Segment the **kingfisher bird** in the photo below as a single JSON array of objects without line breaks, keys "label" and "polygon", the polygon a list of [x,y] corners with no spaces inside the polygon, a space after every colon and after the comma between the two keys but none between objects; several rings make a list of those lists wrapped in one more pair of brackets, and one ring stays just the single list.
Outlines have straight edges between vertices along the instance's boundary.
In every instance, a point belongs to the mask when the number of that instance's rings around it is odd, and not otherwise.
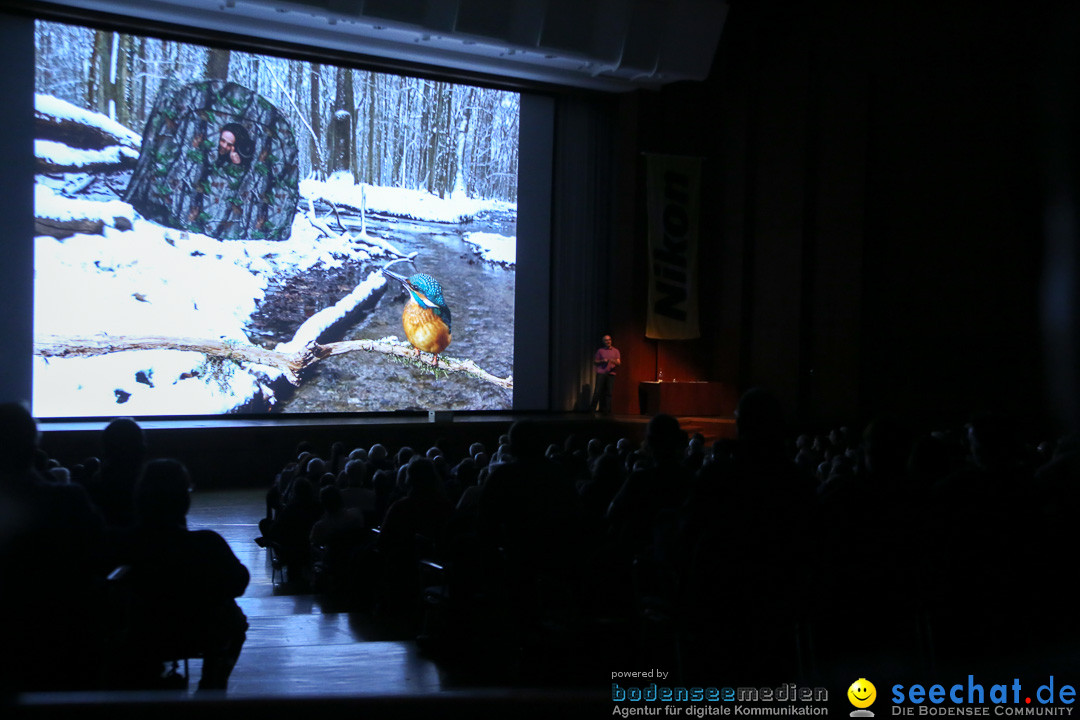
[{"label": "kingfisher bird", "polygon": [[418,360],[422,351],[432,353],[434,357],[433,365],[438,366],[438,354],[444,351],[451,341],[451,312],[444,299],[440,283],[432,276],[422,273],[413,274],[407,278],[386,269],[382,269],[383,274],[401,283],[410,295],[402,313],[402,325],[407,338],[416,349]]}]

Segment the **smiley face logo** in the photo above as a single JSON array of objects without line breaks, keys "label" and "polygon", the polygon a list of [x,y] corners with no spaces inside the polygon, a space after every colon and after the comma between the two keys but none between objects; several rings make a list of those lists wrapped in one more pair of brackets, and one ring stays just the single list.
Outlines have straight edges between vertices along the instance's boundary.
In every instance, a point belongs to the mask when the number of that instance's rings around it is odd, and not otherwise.
[{"label": "smiley face logo", "polygon": [[876,688],[872,683],[864,678],[860,678],[849,687],[847,694],[849,700],[854,707],[861,709],[866,708],[873,704],[876,698]]}]

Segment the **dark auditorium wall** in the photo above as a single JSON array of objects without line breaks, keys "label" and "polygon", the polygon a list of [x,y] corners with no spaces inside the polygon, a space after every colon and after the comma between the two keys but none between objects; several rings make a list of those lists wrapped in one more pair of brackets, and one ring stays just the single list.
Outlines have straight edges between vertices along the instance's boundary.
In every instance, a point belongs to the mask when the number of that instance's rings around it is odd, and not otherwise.
[{"label": "dark auditorium wall", "polygon": [[1038,304],[1042,239],[1037,87],[1047,20],[1025,8],[998,2],[903,3],[785,2],[778,0],[733,0],[710,80],[632,94],[622,99],[624,142],[619,160],[632,188],[619,202],[615,276],[632,277],[635,290],[617,308],[613,325],[624,353],[647,362],[633,362],[615,395],[616,411],[637,412],[636,382],[653,379],[656,345],[644,339],[645,227],[643,152],[702,156],[704,160],[701,234],[702,340],[662,344],[665,374],[767,386],[780,394],[791,417],[803,424],[858,422],[889,411],[924,426],[962,421],[974,410],[999,410],[1036,420],[1048,403],[1043,376]]}]

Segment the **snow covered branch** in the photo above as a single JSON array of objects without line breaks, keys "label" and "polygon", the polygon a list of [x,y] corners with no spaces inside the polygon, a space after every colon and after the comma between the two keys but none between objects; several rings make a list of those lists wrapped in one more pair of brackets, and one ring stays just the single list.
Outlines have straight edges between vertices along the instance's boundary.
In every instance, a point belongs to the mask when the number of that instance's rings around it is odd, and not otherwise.
[{"label": "snow covered branch", "polygon": [[56,141],[35,139],[36,170],[40,173],[97,172],[113,172],[136,167],[139,155],[138,150],[120,146],[112,146],[101,149],[83,149],[73,148]]},{"label": "snow covered branch", "polygon": [[[322,345],[312,341],[299,350],[291,353],[265,349],[252,345],[224,339],[174,338],[159,336],[120,336],[95,335],[70,337],[46,336],[35,342],[34,354],[46,358],[87,357],[134,350],[170,350],[199,352],[212,357],[273,367],[281,370],[287,380],[294,386],[299,386],[301,372],[327,357],[358,351],[370,352],[407,359],[415,357],[415,350],[410,344],[389,339],[345,341]],[[506,389],[513,389],[512,377],[500,378],[484,371],[471,360],[462,361],[441,356],[439,369],[449,374],[463,373]]]},{"label": "snow covered branch", "polygon": [[[375,352],[412,360],[416,356],[415,348],[409,343],[386,339],[380,340],[366,340],[343,341],[320,346],[323,350],[328,351],[328,355],[335,355],[356,351]],[[473,360],[458,360],[440,354],[438,369],[451,373],[463,373],[506,389],[513,389],[513,377],[500,378],[483,370]]]},{"label": "snow covered branch", "polygon": [[38,93],[35,97],[35,152],[38,173],[79,172],[111,172],[134,167],[139,157],[141,138],[135,133],[116,122],[77,107],[70,103]]},{"label": "snow covered branch", "polygon": [[314,350],[305,349],[296,353],[284,353],[230,340],[156,336],[112,336],[101,334],[90,336],[45,336],[35,342],[34,354],[46,358],[88,357],[135,350],[167,350],[199,352],[212,357],[264,365],[280,368],[292,385],[299,385],[299,372],[320,357],[308,357]]},{"label": "snow covered branch", "polygon": [[[352,242],[362,243],[379,250],[383,253],[399,258],[406,259],[414,258],[418,253],[414,252],[407,255],[387,241],[376,236],[363,232],[355,236],[347,232],[337,233],[331,229],[325,219],[321,219],[317,216],[312,198],[308,198],[308,210],[306,216],[311,225],[317,229],[327,237],[334,239],[347,239]],[[332,205],[334,214],[338,213],[336,207]]]},{"label": "snow covered branch", "polygon": [[38,184],[35,188],[35,235],[47,235],[60,239],[69,237],[77,233],[102,235],[107,225],[123,231],[132,230],[134,212],[130,205],[119,201],[99,202],[62,196]]}]

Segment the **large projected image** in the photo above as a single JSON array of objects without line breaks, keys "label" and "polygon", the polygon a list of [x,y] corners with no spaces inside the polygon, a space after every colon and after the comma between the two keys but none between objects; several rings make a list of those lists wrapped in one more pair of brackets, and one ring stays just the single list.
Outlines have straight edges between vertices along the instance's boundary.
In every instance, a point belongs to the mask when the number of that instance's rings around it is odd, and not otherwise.
[{"label": "large projected image", "polygon": [[500,410],[512,408],[520,97],[517,93],[175,42],[40,20],[36,23],[35,236],[33,411],[37,417],[189,416],[225,414],[385,412],[399,410]]}]

